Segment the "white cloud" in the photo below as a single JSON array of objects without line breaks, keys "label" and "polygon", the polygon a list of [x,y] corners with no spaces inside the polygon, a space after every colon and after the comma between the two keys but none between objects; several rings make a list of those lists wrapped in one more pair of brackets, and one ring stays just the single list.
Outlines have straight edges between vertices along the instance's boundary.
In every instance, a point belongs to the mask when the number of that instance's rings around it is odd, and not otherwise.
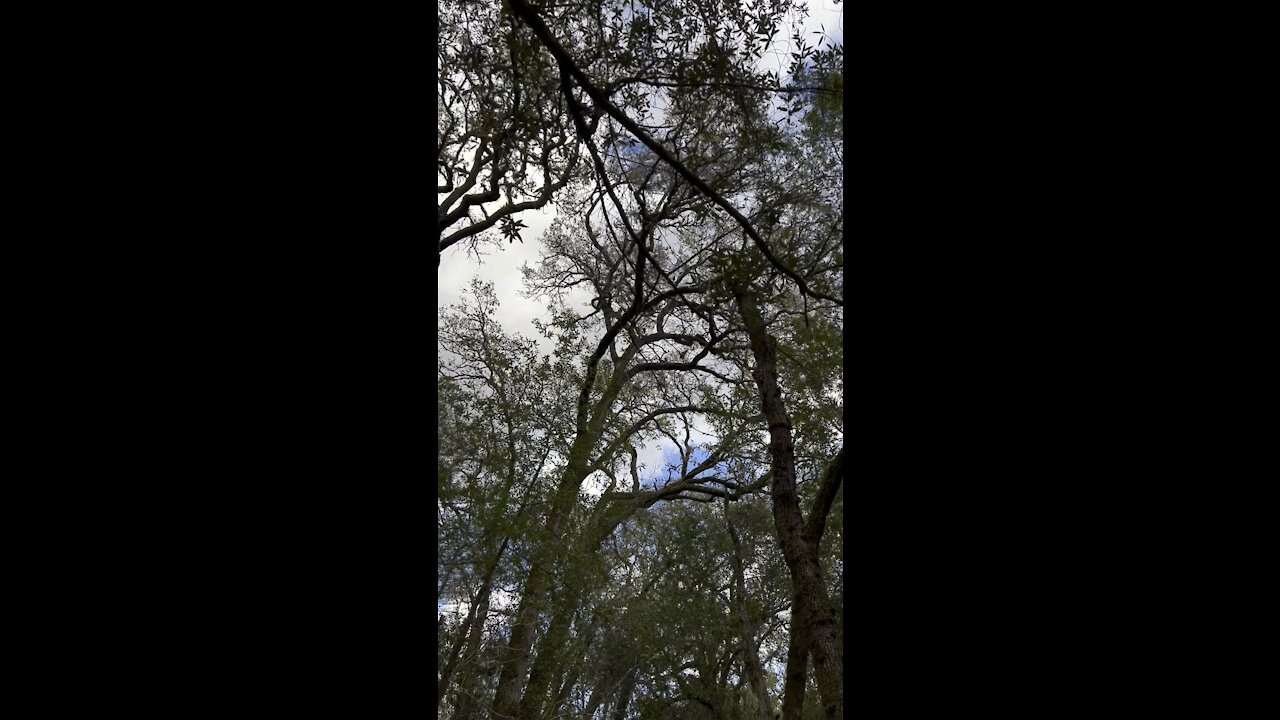
[{"label": "white cloud", "polygon": [[500,305],[496,317],[507,332],[536,338],[536,332],[532,324],[533,318],[548,319],[549,315],[540,303],[531,302],[518,296],[523,284],[521,266],[525,263],[536,264],[542,245],[542,236],[554,217],[554,205],[540,210],[523,212],[519,217],[528,227],[521,232],[525,242],[508,243],[500,247],[482,243],[480,248],[481,258],[470,251],[465,241],[457,244],[443,252],[438,270],[438,292],[437,307],[442,308],[457,302],[474,277],[492,282]]},{"label": "white cloud", "polygon": [[829,0],[810,0],[807,4],[808,16],[801,18],[798,13],[788,14],[770,46],[762,55],[759,66],[762,70],[775,70],[784,75],[791,59],[790,54],[795,48],[792,37],[794,33],[792,27],[796,27],[807,46],[816,47],[827,47],[834,43],[842,42],[843,32],[843,4],[836,4]]},{"label": "white cloud", "polygon": [[[444,600],[438,599],[437,605],[438,613],[444,615],[448,618],[461,618],[466,616],[470,609],[470,602],[462,598],[450,600]],[[502,588],[494,588],[490,595],[490,612],[505,610],[511,608],[517,603],[519,598],[514,593]]]},{"label": "white cloud", "polygon": [[642,480],[656,476],[660,478],[665,477],[663,470],[668,462],[668,458],[675,455],[676,451],[670,440],[665,438],[660,438],[637,446],[637,453],[638,463],[643,466],[639,472]]},{"label": "white cloud", "polygon": [[597,470],[585,479],[580,487],[580,492],[588,497],[593,501],[599,498],[608,487],[610,482],[608,477],[601,471]]}]

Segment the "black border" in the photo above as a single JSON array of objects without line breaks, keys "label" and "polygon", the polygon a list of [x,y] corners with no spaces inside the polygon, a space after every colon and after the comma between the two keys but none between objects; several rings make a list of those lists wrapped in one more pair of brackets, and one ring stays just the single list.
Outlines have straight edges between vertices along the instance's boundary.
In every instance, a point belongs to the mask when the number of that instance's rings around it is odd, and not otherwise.
[{"label": "black border", "polygon": [[[180,32],[137,38],[115,73],[96,67],[81,96],[96,132],[80,214],[93,242],[72,266],[87,288],[76,352],[93,370],[85,391],[96,421],[83,435],[85,470],[118,480],[85,492],[86,568],[106,618],[95,625],[113,659],[105,686],[160,709],[264,707],[362,714],[427,713],[429,491],[423,493],[432,447],[432,240],[419,202],[431,109],[422,72],[433,18],[424,10],[326,12],[311,8],[213,16],[197,12],[169,19]],[[971,13],[887,18],[851,7],[846,14],[850,233],[846,367],[852,471],[846,489],[853,592],[846,592],[850,705],[871,712],[910,707],[1066,707],[1118,689],[1114,682],[1083,682],[1078,657],[1088,655],[1095,679],[1133,660],[1144,624],[1130,623],[1118,655],[1114,597],[1151,593],[1123,571],[1143,488],[1129,480],[1155,472],[1133,462],[1151,446],[1142,432],[1158,364],[1131,332],[1136,268],[1149,249],[1116,240],[1135,235],[1136,178],[1153,151],[1136,130],[1152,112],[1134,106],[1116,69],[1132,61],[1114,38],[1100,38],[1081,60],[1077,38],[1099,38],[1089,20],[1022,16],[1014,29]]]}]

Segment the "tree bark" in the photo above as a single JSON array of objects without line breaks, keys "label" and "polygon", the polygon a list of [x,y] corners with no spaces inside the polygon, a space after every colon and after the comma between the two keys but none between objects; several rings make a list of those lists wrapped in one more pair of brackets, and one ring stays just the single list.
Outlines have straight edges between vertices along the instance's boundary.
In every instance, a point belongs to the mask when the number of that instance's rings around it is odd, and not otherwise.
[{"label": "tree bark", "polygon": [[[541,720],[542,711],[552,686],[551,679],[561,671],[565,658],[564,650],[573,613],[581,606],[581,597],[577,592],[570,591],[556,596],[554,615],[546,633],[538,644],[539,652],[534,662],[520,705],[518,720]],[[596,558],[602,545],[619,525],[642,508],[642,503],[623,504],[614,514],[604,515],[593,514],[594,522],[590,522],[575,536],[582,541],[570,544],[580,552],[574,562],[587,566]],[[597,580],[581,578],[570,586],[592,587]]]},{"label": "tree bark", "polygon": [[562,596],[557,598],[553,617],[547,632],[540,643],[538,655],[533,665],[525,690],[521,699],[517,716],[518,720],[540,720],[543,706],[547,703],[553,675],[558,672],[563,663],[562,651],[567,639],[571,616],[578,603],[568,598]]},{"label": "tree bark", "polygon": [[632,668],[627,674],[626,684],[623,688],[617,705],[613,715],[613,720],[625,720],[627,708],[636,685],[637,675],[636,669]]},{"label": "tree bark", "polygon": [[484,622],[488,614],[490,593],[486,592],[480,597],[480,606],[471,629],[471,634],[465,659],[460,671],[461,676],[456,695],[455,711],[452,720],[470,720],[475,716],[477,704],[475,699],[476,689],[476,664],[480,655]]},{"label": "tree bark", "polygon": [[[578,683],[585,664],[576,662],[567,673],[562,670],[561,678],[557,680],[558,690],[549,709],[549,716],[558,717],[572,690]],[[591,638],[589,638],[583,651],[584,657],[590,648]]]},{"label": "tree bark", "polygon": [[[508,544],[510,538],[504,538],[498,552],[489,564],[480,589],[470,605],[467,616],[458,632],[458,636],[444,665],[441,676],[438,681],[438,697],[437,708],[441,706],[448,691],[451,678],[454,672],[469,634],[477,634],[469,631],[474,628],[482,629],[484,618],[488,608],[493,579],[497,568]],[[478,639],[471,642],[471,648],[478,648]],[[483,605],[483,614],[478,612],[478,605]]]},{"label": "tree bark", "polygon": [[762,668],[747,607],[744,572],[739,539],[729,514],[727,498],[725,504],[726,523],[732,543],[732,561],[736,593],[736,605],[739,622],[739,631],[746,675],[757,700],[761,720],[773,720]]},{"label": "tree bark", "polygon": [[508,642],[502,649],[500,656],[502,668],[491,712],[491,720],[512,720],[527,713],[527,703],[522,713],[522,693],[530,666],[530,657],[539,619],[545,604],[545,597],[553,585],[549,570],[563,550],[560,546],[564,519],[569,515],[576,500],[577,491],[587,474],[587,449],[595,443],[591,438],[580,436],[575,439],[568,464],[553,497],[546,525],[548,533],[544,540],[535,544],[535,549]]},{"label": "tree bark", "polygon": [[782,706],[782,720],[801,720],[807,685],[807,672],[809,661],[809,650],[810,640],[807,622],[797,622],[796,617],[804,615],[808,610],[797,607],[795,603],[804,601],[798,598],[793,601],[791,612],[791,623],[787,664],[785,672],[784,691]]},{"label": "tree bark", "polygon": [[752,375],[760,392],[762,411],[769,426],[773,514],[781,549],[793,583],[792,631],[807,632],[818,686],[826,719],[837,720],[844,717],[842,649],[836,631],[833,612],[819,563],[817,541],[807,532],[795,485],[795,460],[790,418],[787,413],[778,382],[775,339],[770,337],[755,299],[747,289],[738,284],[732,288],[748,335],[755,364]]},{"label": "tree bark", "polygon": [[605,657],[607,657],[601,672],[593,683],[592,690],[584,713],[586,717],[593,717],[596,710],[603,705],[607,707],[613,690],[619,686],[626,676],[637,663],[637,658],[631,638],[620,638],[616,630],[605,635]]},{"label": "tree bark", "polygon": [[[508,642],[500,648],[499,661],[502,669],[500,675],[491,712],[491,720],[511,720],[517,713],[524,679],[529,667],[529,657],[536,632],[542,598],[548,587],[550,580],[540,561],[547,559],[545,552],[541,554],[531,565],[512,626]],[[558,519],[552,519],[552,525],[558,527]]]}]

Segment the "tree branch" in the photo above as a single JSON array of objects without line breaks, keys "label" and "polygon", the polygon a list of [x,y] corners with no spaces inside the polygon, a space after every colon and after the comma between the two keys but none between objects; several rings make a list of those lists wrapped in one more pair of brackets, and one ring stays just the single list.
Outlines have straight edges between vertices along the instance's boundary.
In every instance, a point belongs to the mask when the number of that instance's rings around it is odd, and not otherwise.
[{"label": "tree branch", "polygon": [[843,478],[845,449],[843,447],[828,465],[820,484],[819,489],[809,513],[809,517],[804,528],[804,533],[807,539],[816,546],[820,541],[825,529],[826,520],[832,503]]},{"label": "tree branch", "polygon": [[613,117],[660,158],[669,164],[695,188],[719,206],[735,220],[756,245],[767,260],[780,272],[794,281],[802,293],[830,301],[842,307],[844,301],[811,289],[800,275],[786,266],[776,257],[748,219],[703,180],[689,169],[611,102],[605,93],[595,86],[558,41],[526,0],[510,0],[511,6],[553,56],[564,71],[570,73],[595,104]]}]

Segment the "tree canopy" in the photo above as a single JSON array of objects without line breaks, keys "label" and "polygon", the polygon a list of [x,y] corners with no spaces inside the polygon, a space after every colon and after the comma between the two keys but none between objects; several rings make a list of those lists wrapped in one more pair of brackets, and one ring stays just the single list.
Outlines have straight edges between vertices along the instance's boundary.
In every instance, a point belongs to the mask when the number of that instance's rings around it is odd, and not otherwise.
[{"label": "tree canopy", "polygon": [[[521,278],[529,301],[545,303],[551,319],[535,328],[545,343],[503,327],[493,286],[474,281],[457,304],[440,309],[438,385],[438,706],[440,717],[537,720],[556,718],[843,718],[843,294],[842,45],[810,41],[797,29],[806,7],[785,0],[540,2],[444,0],[438,54],[438,246],[525,241],[521,213],[554,204],[557,216],[540,239],[540,258]],[[764,59],[788,38],[790,64],[773,67]],[[589,306],[568,299],[574,289],[590,293]]]}]

